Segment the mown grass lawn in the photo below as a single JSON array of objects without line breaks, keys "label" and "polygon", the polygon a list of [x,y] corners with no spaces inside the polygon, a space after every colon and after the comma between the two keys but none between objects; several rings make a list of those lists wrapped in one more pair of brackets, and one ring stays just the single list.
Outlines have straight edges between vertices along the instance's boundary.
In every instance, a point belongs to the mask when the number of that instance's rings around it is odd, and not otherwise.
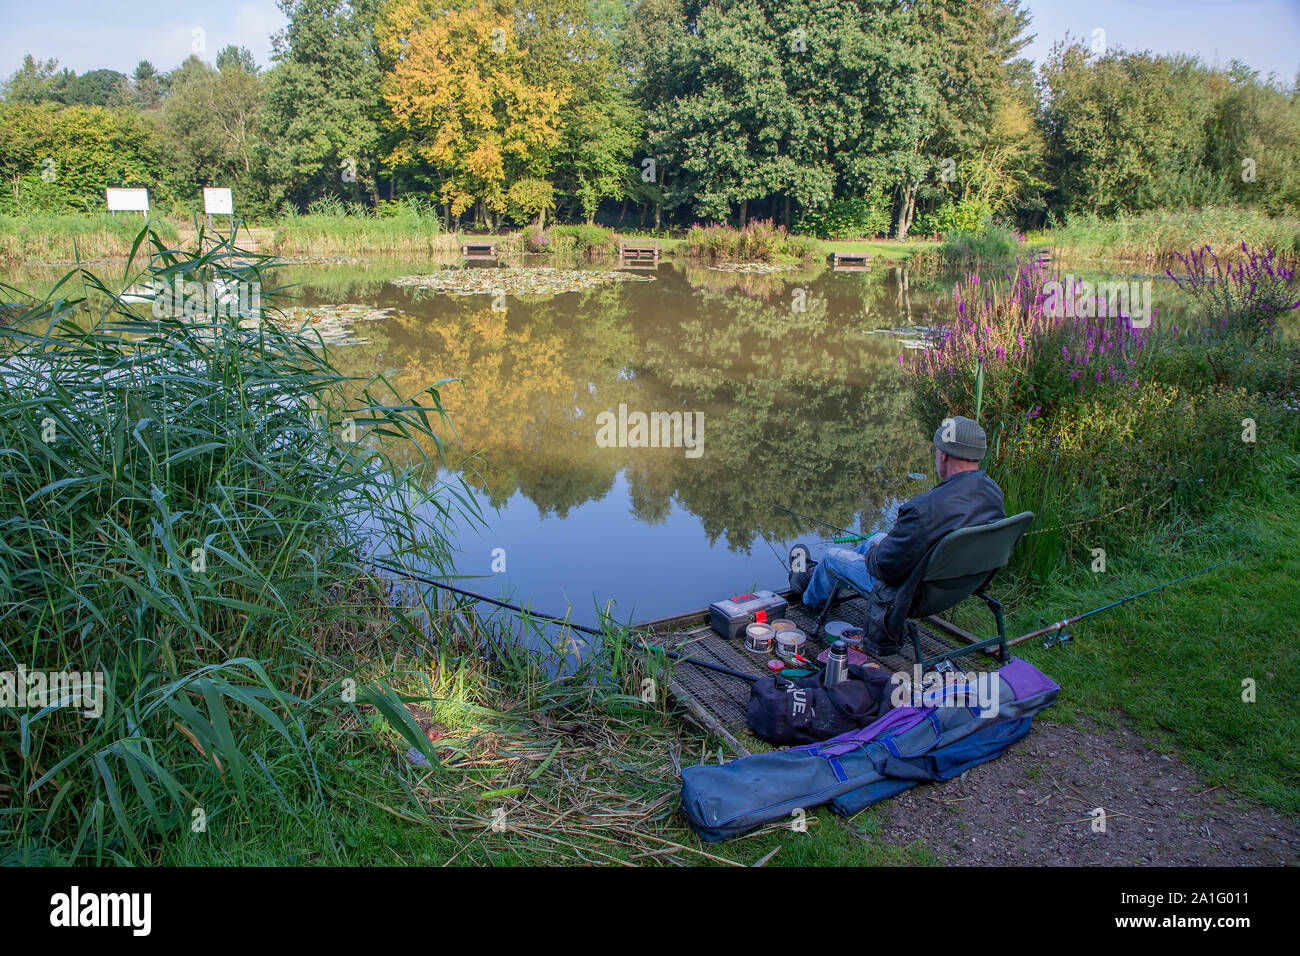
[{"label": "mown grass lawn", "polygon": [[940,243],[924,240],[897,240],[866,239],[846,241],[818,240],[824,254],[829,255],[833,252],[856,253],[870,253],[875,259],[893,261],[905,261],[918,252],[933,251]]}]

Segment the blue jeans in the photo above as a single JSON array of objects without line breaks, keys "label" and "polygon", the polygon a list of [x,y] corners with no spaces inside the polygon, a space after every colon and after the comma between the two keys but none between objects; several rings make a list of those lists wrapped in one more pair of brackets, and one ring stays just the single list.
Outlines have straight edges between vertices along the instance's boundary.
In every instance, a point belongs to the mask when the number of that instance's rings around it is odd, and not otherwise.
[{"label": "blue jeans", "polygon": [[873,589],[875,581],[866,569],[865,552],[885,537],[887,532],[878,532],[866,540],[858,543],[852,550],[840,548],[828,548],[814,570],[812,578],[802,597],[803,604],[810,607],[819,607],[827,601],[835,584],[832,575],[864,595]]}]

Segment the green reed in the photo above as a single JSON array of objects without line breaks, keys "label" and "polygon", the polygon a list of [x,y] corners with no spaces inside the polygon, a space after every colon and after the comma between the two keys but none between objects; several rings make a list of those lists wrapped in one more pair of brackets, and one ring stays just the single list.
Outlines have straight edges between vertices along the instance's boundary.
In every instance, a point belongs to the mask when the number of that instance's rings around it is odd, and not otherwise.
[{"label": "green reed", "polygon": [[[448,567],[448,528],[473,502],[454,486],[436,485],[424,442],[441,451],[436,425],[446,424],[436,384],[414,395],[400,395],[383,373],[361,381],[338,372],[318,337],[271,322],[282,289],[260,287],[270,260],[200,235],[200,252],[171,249],[147,229],[133,240],[132,261],[149,249],[149,266],[122,278],[133,290],[181,287],[213,296],[257,289],[261,305],[242,317],[196,307],[187,315],[129,299],[88,269],[74,269],[0,334],[0,670],[101,671],[108,677],[100,717],[59,705],[0,707],[0,841],[18,860],[148,860],[162,837],[211,816],[237,813],[251,791],[279,794],[287,776],[319,792],[303,717],[327,695],[339,695],[314,672],[319,646],[373,620],[374,610],[349,598],[355,588],[375,590],[363,555],[371,549],[418,550],[425,566]],[[398,467],[389,450],[400,444],[411,467]]]}]

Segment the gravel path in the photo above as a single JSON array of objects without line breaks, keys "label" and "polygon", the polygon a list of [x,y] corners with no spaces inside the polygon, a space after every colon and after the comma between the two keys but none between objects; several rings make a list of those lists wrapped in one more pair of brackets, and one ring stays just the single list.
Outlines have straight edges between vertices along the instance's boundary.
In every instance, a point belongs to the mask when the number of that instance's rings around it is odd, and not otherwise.
[{"label": "gravel path", "polygon": [[[1036,721],[1032,733],[1001,757],[942,784],[915,787],[886,802],[884,832],[893,833],[900,844],[921,840],[945,862],[966,864],[1105,865],[1293,865],[1300,863],[1300,821],[1249,801],[1221,787],[1207,789],[1190,766],[1146,746],[1139,734],[1082,720],[1072,726]],[[1105,831],[1094,830],[1093,809],[1105,810]]]}]

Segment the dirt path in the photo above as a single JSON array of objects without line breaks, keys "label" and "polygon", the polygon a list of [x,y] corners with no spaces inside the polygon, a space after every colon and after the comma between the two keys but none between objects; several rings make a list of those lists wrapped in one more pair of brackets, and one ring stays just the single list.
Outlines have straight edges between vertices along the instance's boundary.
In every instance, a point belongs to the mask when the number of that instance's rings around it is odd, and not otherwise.
[{"label": "dirt path", "polygon": [[[922,839],[944,862],[1010,865],[1295,865],[1300,863],[1300,821],[1263,807],[1222,788],[1206,789],[1192,767],[1147,747],[1137,733],[1080,720],[1071,727],[1037,720],[1032,733],[997,760],[973,769],[961,778],[930,786],[917,786],[885,803],[885,831],[895,833],[900,844]],[[1101,806],[1106,815],[1104,832],[1094,832],[1092,810]]]}]

